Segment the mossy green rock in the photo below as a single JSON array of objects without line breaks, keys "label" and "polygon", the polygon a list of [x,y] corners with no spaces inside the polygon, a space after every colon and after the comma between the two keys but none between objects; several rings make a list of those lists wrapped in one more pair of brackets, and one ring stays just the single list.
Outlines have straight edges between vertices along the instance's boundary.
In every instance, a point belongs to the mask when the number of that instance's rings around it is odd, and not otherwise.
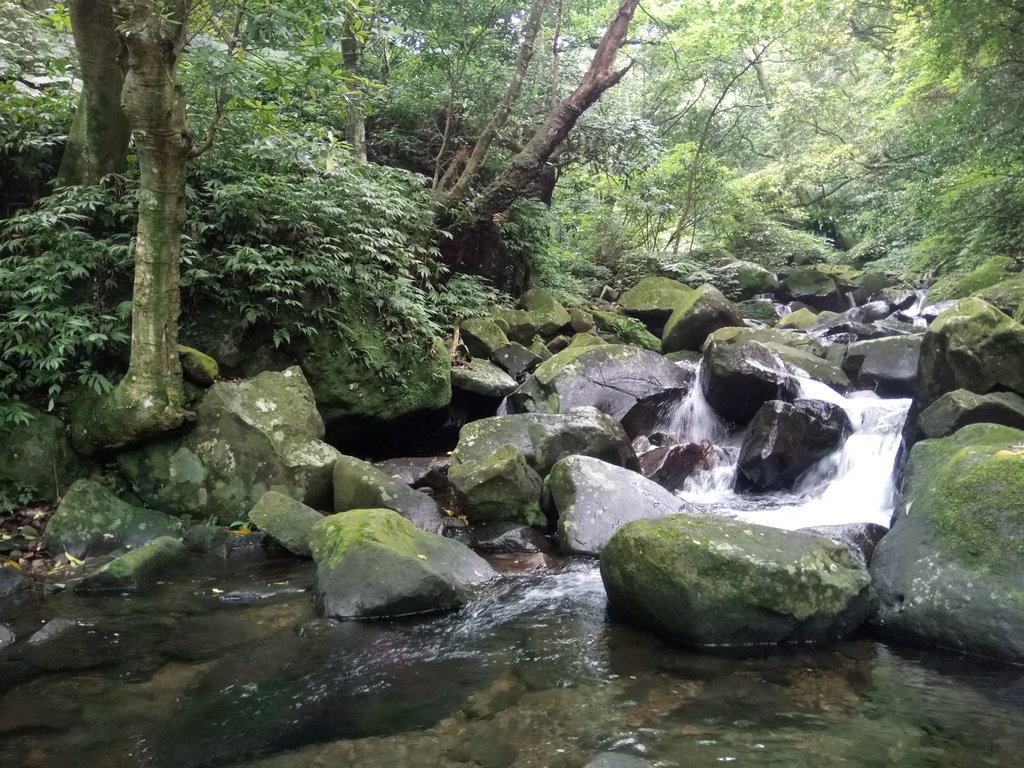
[{"label": "mossy green rock", "polygon": [[817,357],[824,358],[827,350],[819,341],[809,334],[803,332],[779,328],[769,329],[762,329],[742,327],[729,327],[720,329],[709,335],[705,344],[716,342],[743,343],[749,341],[780,347],[788,347],[806,352]]},{"label": "mossy green rock", "polygon": [[981,299],[968,297],[942,313],[929,327],[922,341],[918,370],[917,394],[919,408],[925,408],[945,393],[961,388],[981,394],[993,391],[1011,391],[1024,396],[1024,326]]},{"label": "mossy green rock", "polygon": [[730,299],[737,301],[743,301],[751,299],[757,295],[773,293],[779,286],[779,282],[775,274],[758,264],[747,261],[739,260],[725,266],[722,272],[734,286],[727,292]]},{"label": "mossy green rock", "polygon": [[428,344],[408,344],[400,348],[385,338],[379,328],[354,318],[347,321],[351,337],[343,341],[323,333],[313,339],[299,364],[309,381],[324,419],[329,423],[353,419],[385,422],[418,412],[440,410],[451,402],[450,357],[442,341],[436,338]]},{"label": "mossy green rock", "polygon": [[104,486],[90,480],[78,480],[68,489],[57,510],[48,522],[44,534],[44,545],[51,552],[67,552],[79,558],[111,552],[120,548],[135,548],[161,536],[178,537],[182,530],[178,520],[161,512],[134,506],[120,499]]},{"label": "mossy green rock", "polygon": [[316,508],[329,508],[331,492],[331,472],[339,451],[321,441],[325,428],[314,403],[313,394],[297,366],[281,372],[265,372],[245,382],[219,382],[209,389],[197,411],[193,428],[181,437],[151,444],[141,449],[120,454],[118,460],[120,470],[143,501],[150,506],[174,514],[210,515],[227,522],[243,517],[268,490],[276,490]]},{"label": "mossy green rock", "polygon": [[504,331],[492,319],[487,317],[466,318],[460,325],[460,335],[469,352],[473,357],[484,358],[490,358],[498,348],[510,342]]},{"label": "mossy green rock", "polygon": [[161,575],[183,560],[188,554],[180,539],[167,536],[161,536],[137,548],[117,557],[80,581],[75,587],[76,592],[96,593],[123,592],[136,592],[153,585]]},{"label": "mossy green rock", "polygon": [[769,326],[774,326],[779,323],[780,317],[773,301],[762,299],[750,299],[737,302],[736,307],[742,317],[748,320],[759,322]]},{"label": "mossy green rock", "polygon": [[219,367],[217,361],[212,357],[192,347],[180,345],[178,347],[179,358],[184,376],[193,383],[205,387],[211,386],[219,376]]},{"label": "mossy green rock", "polygon": [[309,534],[313,527],[325,517],[319,512],[296,500],[275,491],[267,491],[256,504],[249,513],[249,519],[261,530],[271,537],[292,554],[302,557],[310,557]]},{"label": "mossy green rock", "polygon": [[601,553],[601,574],[613,614],[671,641],[707,649],[743,646],[763,646],[791,642],[824,642],[839,638],[859,627],[873,611],[873,599],[869,574],[845,546],[824,537],[770,528],[708,515],[676,515],[626,524],[613,536]]},{"label": "mossy green rock", "polygon": [[666,322],[662,338],[662,348],[665,353],[683,350],[700,350],[709,334],[721,328],[729,326],[744,326],[743,319],[733,304],[729,301],[713,285],[705,284],[695,290],[680,303]]},{"label": "mossy green rock", "polygon": [[970,424],[948,437],[916,443],[910,454],[892,527],[875,550],[871,571],[880,602],[877,623],[882,632],[908,640],[1019,662],[1024,661],[1024,458],[1017,452],[1024,443],[1024,431],[990,424]]},{"label": "mossy green rock", "polygon": [[1011,392],[995,392],[983,395],[979,395],[963,389],[958,389],[943,395],[919,414],[917,422],[921,436],[928,439],[947,437],[968,424],[988,423],[1024,429],[1024,398]]},{"label": "mossy green rock", "polygon": [[526,292],[520,299],[520,305],[523,309],[513,310],[500,308],[493,311],[495,318],[505,326],[504,330],[509,339],[528,346],[536,335],[548,339],[570,324],[571,317],[568,311],[551,293],[543,289],[535,288]]},{"label": "mossy green rock", "polygon": [[1010,316],[1015,316],[1024,303],[1024,277],[1017,277],[1012,279],[1002,281],[991,286],[975,291],[970,295],[983,299],[1004,313]]},{"label": "mossy green rock", "polygon": [[362,508],[386,508],[397,512],[418,528],[431,533],[440,533],[442,526],[442,512],[436,502],[424,493],[413,488],[371,464],[354,457],[341,455],[337,460],[333,468],[334,508],[336,512]]},{"label": "mossy green rock", "polygon": [[611,312],[593,310],[592,314],[599,330],[613,337],[621,343],[635,346],[658,352],[661,348],[661,342],[659,338],[653,335],[641,321]]},{"label": "mossy green rock", "polygon": [[682,301],[693,292],[692,288],[678,281],[665,277],[652,276],[643,279],[619,297],[618,303],[625,314],[643,322],[652,333],[660,334],[663,330],[665,323]]},{"label": "mossy green rock", "polygon": [[457,471],[462,463],[483,461],[495,451],[505,445],[514,446],[526,459],[529,466],[544,477],[557,461],[567,455],[584,455],[593,456],[620,466],[636,467],[636,458],[628,437],[618,422],[594,408],[585,407],[561,414],[530,413],[491,417],[468,423],[461,429],[457,446],[452,453],[452,471]]},{"label": "mossy green rock", "polygon": [[360,509],[325,517],[310,533],[310,544],[317,567],[316,600],[321,612],[328,617],[343,619],[384,618],[449,610],[463,606],[494,574],[488,563],[462,544],[418,529],[394,511],[385,509]]},{"label": "mossy green rock", "polygon": [[567,348],[576,348],[603,345],[609,343],[592,333],[582,332],[573,336]]},{"label": "mossy green rock", "polygon": [[556,463],[546,481],[558,519],[559,546],[565,554],[597,556],[618,529],[628,522],[679,513],[686,510],[686,504],[653,481],[635,472],[587,456],[569,456]]},{"label": "mossy green rock", "polygon": [[778,294],[783,301],[799,301],[819,312],[823,310],[842,311],[849,307],[840,292],[838,277],[825,269],[823,264],[815,267],[805,267],[792,270],[781,283]]},{"label": "mossy green rock", "polygon": [[951,274],[940,277],[933,285],[927,294],[927,303],[932,304],[951,299],[962,299],[978,291],[988,288],[1004,281],[1020,277],[1016,262],[1011,257],[999,256],[987,260],[975,269],[965,274]]},{"label": "mossy green rock", "polygon": [[517,522],[536,527],[544,527],[547,521],[539,509],[543,480],[529,465],[524,455],[514,446],[507,443],[480,460],[461,462],[450,470],[448,476],[458,500],[460,509],[471,523]]},{"label": "mossy green rock", "polygon": [[50,501],[55,500],[62,489],[66,487],[84,471],[73,450],[64,423],[52,415],[33,410],[31,420],[28,424],[12,426],[0,439],[0,491],[7,491],[13,499],[27,493],[33,500]]},{"label": "mossy green rock", "polygon": [[516,389],[517,383],[510,375],[489,360],[475,358],[463,366],[454,366],[451,371],[452,388],[497,399],[503,398]]},{"label": "mossy green rock", "polygon": [[777,328],[787,328],[804,329],[809,328],[815,324],[819,319],[819,315],[806,307],[801,308],[782,317],[777,324]]}]

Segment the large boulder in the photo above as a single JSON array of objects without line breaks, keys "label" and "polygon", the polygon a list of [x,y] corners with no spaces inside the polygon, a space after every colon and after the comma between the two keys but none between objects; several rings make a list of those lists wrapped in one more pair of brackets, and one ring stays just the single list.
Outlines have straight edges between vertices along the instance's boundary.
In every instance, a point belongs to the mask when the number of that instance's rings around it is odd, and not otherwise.
[{"label": "large boulder", "polygon": [[918,442],[911,451],[891,529],[875,550],[870,570],[880,599],[877,624],[881,632],[904,639],[1024,663],[1024,461],[1024,431],[990,424],[972,424],[945,438]]},{"label": "large boulder", "polygon": [[319,509],[330,508],[331,473],[339,451],[321,441],[325,431],[310,388],[298,367],[293,367],[281,372],[264,372],[249,380],[238,382],[219,381],[211,387],[198,408],[193,428],[183,436],[151,444],[137,450],[123,453],[118,456],[119,468],[145,504],[169,513],[214,516],[228,522],[243,517],[268,490],[275,490]]},{"label": "large boulder", "polygon": [[790,489],[799,476],[821,459],[839,449],[852,431],[851,422],[844,410],[835,404],[823,401],[799,399],[791,403],[776,400],[767,402],[760,408],[746,429],[738,461],[735,487],[738,492],[751,491],[760,492]]},{"label": "large boulder", "polygon": [[546,519],[540,509],[540,503],[543,481],[539,474],[531,467],[522,452],[512,444],[504,444],[480,460],[459,462],[449,472],[449,477],[461,510],[471,523],[514,522],[536,527],[545,527]]},{"label": "large boulder", "polygon": [[538,288],[532,288],[521,297],[519,304],[522,309],[515,310],[499,308],[494,311],[495,318],[509,339],[528,346],[536,335],[546,338],[553,336],[560,330],[570,324],[571,318],[569,313],[561,303],[548,291]]},{"label": "large boulder", "polygon": [[919,360],[923,337],[919,335],[897,336],[855,342],[847,346],[843,364],[843,369],[860,389],[869,389],[884,397],[911,397],[915,394]]},{"label": "large boulder", "polygon": [[744,424],[750,421],[763,404],[771,400],[793,401],[799,393],[799,384],[779,357],[764,345],[754,341],[733,343],[726,341],[713,341],[707,345],[700,375],[700,383],[707,402],[723,419],[738,424]]},{"label": "large boulder", "polygon": [[541,364],[516,392],[509,397],[509,408],[516,412],[562,413],[581,406],[592,406],[618,420],[641,400],[669,389],[689,390],[693,379],[692,373],[669,362],[657,353],[631,346],[605,344],[594,346],[571,346]]},{"label": "large boulder", "polygon": [[693,289],[680,282],[664,277],[651,276],[643,279],[619,297],[618,303],[625,314],[643,322],[651,332],[660,336],[668,319],[682,301],[692,293]]},{"label": "large boulder", "polygon": [[461,366],[453,367],[451,371],[451,382],[452,388],[500,400],[513,392],[517,386],[516,381],[506,372],[488,360],[476,358]]},{"label": "large boulder", "polygon": [[622,428],[615,420],[593,408],[579,408],[564,414],[517,414],[493,417],[472,422],[462,427],[457,445],[452,454],[452,471],[456,471],[464,462],[481,462],[502,446],[511,445],[522,453],[530,467],[544,477],[558,460],[569,455],[581,455],[592,456],[617,465],[636,468],[636,458],[629,440]]},{"label": "large boulder", "polygon": [[451,402],[450,356],[442,341],[435,338],[428,344],[398,344],[382,334],[379,327],[354,313],[345,319],[349,332],[345,340],[322,333],[313,338],[300,362],[324,419],[330,424],[351,419],[372,422],[388,422],[411,414],[442,409]]},{"label": "large boulder", "polygon": [[443,514],[435,501],[424,493],[413,488],[371,464],[354,457],[342,455],[338,457],[333,469],[333,508],[336,513],[354,509],[383,508],[395,511],[419,529],[432,533],[439,533],[443,526]]},{"label": "large boulder", "polygon": [[359,509],[329,516],[315,526],[310,535],[310,546],[317,566],[316,601],[324,616],[342,619],[384,618],[448,610],[463,606],[480,587],[495,575],[490,565],[463,544],[418,529],[394,511],[385,509]]},{"label": "large boulder", "polygon": [[779,288],[779,281],[773,272],[760,265],[749,261],[738,260],[724,266],[721,271],[731,285],[730,289],[726,292],[729,298],[735,301],[745,301],[759,295],[771,294]]},{"label": "large boulder", "polygon": [[591,313],[598,330],[614,341],[623,344],[632,345],[657,352],[661,350],[661,342],[659,337],[652,334],[642,322],[636,319],[611,312],[606,312],[594,309]]},{"label": "large boulder", "polygon": [[1012,427],[1018,429],[1024,429],[1024,398],[1016,394],[1008,392],[995,392],[984,395],[979,395],[963,389],[958,389],[943,395],[920,413],[917,420],[920,438],[930,439],[949,436],[968,424],[989,423]]},{"label": "large boulder", "polygon": [[818,312],[825,311],[841,312],[849,307],[847,301],[840,291],[839,283],[834,275],[827,272],[819,266],[794,269],[788,273],[779,285],[778,296],[784,301],[798,301]]},{"label": "large boulder", "polygon": [[980,394],[996,391],[1011,391],[1024,396],[1024,326],[979,298],[969,298],[959,302],[941,314],[930,326],[924,336],[919,360],[917,395],[919,408],[925,408],[945,393],[962,388]]},{"label": "large boulder", "polygon": [[970,272],[943,275],[931,287],[927,296],[929,303],[936,303],[948,300],[961,299],[1007,280],[1019,277],[1019,269],[1014,259],[1007,256],[998,256],[987,260]]},{"label": "large boulder", "polygon": [[280,544],[283,548],[300,557],[310,557],[309,534],[313,527],[324,518],[323,514],[307,506],[301,502],[274,491],[268,491],[256,504],[249,513],[249,519],[260,529]]},{"label": "large boulder", "polygon": [[662,348],[664,352],[672,352],[684,350],[700,350],[709,334],[723,327],[744,325],[743,318],[733,304],[719,291],[710,284],[704,284],[683,299],[666,322],[662,337]]},{"label": "large boulder", "polygon": [[510,341],[505,333],[493,319],[486,317],[476,317],[463,320],[460,327],[460,336],[472,357],[477,358],[491,358],[495,351]]},{"label": "large boulder", "polygon": [[75,585],[75,591],[89,593],[133,593],[154,585],[159,577],[187,556],[187,551],[180,539],[168,536],[161,536],[115,558],[84,578]]},{"label": "large boulder", "polygon": [[601,574],[613,614],[674,642],[709,649],[742,646],[762,646],[790,642],[824,642],[841,637],[860,626],[873,611],[871,583],[867,570],[854,558],[847,547],[820,536],[779,530],[709,515],[676,515],[626,524],[612,538],[601,553]]},{"label": "large boulder", "polygon": [[46,549],[52,552],[67,552],[79,558],[106,553],[122,548],[135,548],[161,536],[179,537],[181,533],[181,524],[177,519],[161,512],[134,506],[120,499],[104,486],[90,480],[78,480],[66,492],[57,510],[47,523],[43,539]]},{"label": "large boulder", "polygon": [[975,291],[971,295],[982,299],[991,304],[1004,313],[1013,317],[1024,304],[1024,277],[1015,277]]},{"label": "large boulder", "polygon": [[51,501],[81,473],[81,467],[73,450],[64,423],[56,417],[32,409],[30,423],[13,425],[0,438],[0,491],[8,490],[11,497],[27,496],[34,500]]},{"label": "large boulder", "polygon": [[635,472],[587,456],[569,456],[556,463],[547,480],[553,504],[558,516],[559,545],[564,553],[597,556],[617,530],[627,522],[688,511],[688,506],[670,492]]}]

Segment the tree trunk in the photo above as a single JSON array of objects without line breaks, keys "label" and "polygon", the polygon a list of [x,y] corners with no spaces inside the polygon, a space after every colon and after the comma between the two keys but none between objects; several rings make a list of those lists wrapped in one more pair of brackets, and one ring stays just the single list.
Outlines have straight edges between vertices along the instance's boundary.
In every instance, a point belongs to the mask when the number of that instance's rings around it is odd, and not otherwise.
[{"label": "tree trunk", "polygon": [[123,172],[131,130],[121,106],[121,97],[126,65],[127,53],[117,29],[117,22],[111,1],[73,0],[68,7],[80,64],[83,86],[58,175],[59,186],[97,184],[104,175]]},{"label": "tree trunk", "polygon": [[567,98],[556,103],[534,134],[501,175],[471,206],[469,219],[455,224],[452,238],[442,249],[446,261],[455,268],[487,277],[497,286],[515,293],[525,288],[530,269],[524,256],[494,245],[501,240],[494,224],[502,220],[512,203],[528,194],[534,183],[544,170],[551,156],[575,126],[579,118],[607,90],[617,84],[632,67],[632,63],[619,70],[612,69],[617,53],[625,38],[640,0],[621,0],[600,42],[588,69],[578,86]]},{"label": "tree trunk", "polygon": [[[346,139],[351,148],[351,153],[356,162],[367,163],[365,117],[365,108],[360,94],[358,103],[349,103],[345,120],[346,130]],[[341,45],[343,63],[346,70],[358,76],[362,74],[362,42],[353,26],[356,20],[353,14],[349,13],[344,17]]]}]

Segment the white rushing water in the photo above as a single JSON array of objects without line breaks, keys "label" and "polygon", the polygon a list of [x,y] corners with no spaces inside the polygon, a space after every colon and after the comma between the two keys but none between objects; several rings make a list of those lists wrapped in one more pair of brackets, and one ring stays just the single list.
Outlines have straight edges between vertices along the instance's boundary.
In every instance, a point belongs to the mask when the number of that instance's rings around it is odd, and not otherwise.
[{"label": "white rushing water", "polygon": [[857,392],[845,397],[823,383],[801,378],[801,398],[823,400],[837,404],[848,414],[854,430],[841,449],[820,461],[802,476],[793,490],[787,493],[737,494],[733,490],[742,432],[727,435],[727,425],[710,409],[697,382],[672,423],[677,436],[688,441],[711,439],[717,447],[718,463],[712,470],[694,472],[677,495],[707,510],[755,523],[786,529],[864,522],[877,523],[888,527],[894,504],[892,469],[900,441],[901,429],[910,405],[910,399],[881,399],[870,392]]}]

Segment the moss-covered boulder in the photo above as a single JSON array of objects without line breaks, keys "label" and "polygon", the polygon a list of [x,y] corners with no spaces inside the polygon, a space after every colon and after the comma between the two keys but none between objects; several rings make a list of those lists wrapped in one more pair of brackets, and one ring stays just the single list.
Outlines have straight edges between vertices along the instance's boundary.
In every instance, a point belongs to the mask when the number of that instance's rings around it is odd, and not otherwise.
[{"label": "moss-covered boulder", "polygon": [[119,468],[146,505],[174,514],[193,514],[213,516],[227,522],[243,517],[268,490],[276,490],[316,508],[328,509],[331,496],[331,472],[339,452],[321,441],[325,428],[315,405],[312,392],[298,367],[279,372],[266,372],[242,382],[219,381],[209,389],[198,409],[193,427],[187,434],[118,455]]},{"label": "moss-covered boulder", "polygon": [[805,349],[767,342],[763,345],[778,356],[782,361],[793,369],[794,374],[801,378],[806,378],[824,383],[841,393],[847,392],[851,387],[850,379],[842,369],[833,362],[813,354]]},{"label": "moss-covered boulder", "polygon": [[662,338],[662,348],[666,353],[682,350],[700,350],[709,334],[723,327],[744,325],[743,319],[733,304],[712,285],[704,284],[683,299],[666,322]]},{"label": "moss-covered boulder", "polygon": [[967,298],[942,313],[929,327],[923,338],[917,376],[917,395],[919,407],[923,409],[947,392],[962,388],[980,394],[996,391],[1011,391],[1024,396],[1024,325],[1015,321],[979,298]]},{"label": "moss-covered boulder", "polygon": [[692,293],[693,289],[682,283],[666,277],[651,276],[643,279],[632,288],[625,292],[619,297],[618,304],[624,313],[643,322],[651,332],[660,335],[667,320],[683,300]]},{"label": "moss-covered boulder", "polygon": [[737,260],[725,266],[722,271],[727,278],[732,287],[726,293],[731,300],[738,301],[745,301],[759,295],[771,294],[779,288],[779,281],[775,274],[761,265],[748,261]]},{"label": "moss-covered boulder", "polygon": [[988,287],[975,291],[971,295],[982,299],[991,304],[1005,314],[1015,316],[1024,303],[1024,277],[1016,277],[1011,279],[1005,280]]},{"label": "moss-covered boulder", "polygon": [[535,371],[509,398],[509,408],[514,412],[563,413],[580,406],[592,406],[616,419],[621,419],[638,401],[667,389],[689,389],[692,381],[691,373],[669,362],[655,352],[632,346],[602,344],[592,346],[572,345],[539,366]]},{"label": "moss-covered boulder", "polygon": [[688,511],[686,504],[656,483],[635,472],[587,456],[569,456],[556,463],[546,481],[557,518],[559,545],[564,554],[597,556],[618,529],[628,522]]},{"label": "moss-covered boulder", "polygon": [[796,329],[806,329],[811,327],[819,320],[819,315],[806,307],[803,307],[783,316],[777,323],[777,328]]},{"label": "moss-covered boulder", "polygon": [[449,478],[462,512],[470,523],[513,522],[541,528],[545,527],[546,519],[540,510],[540,504],[543,479],[529,464],[522,452],[512,444],[505,444],[479,460],[460,462],[449,471]]},{"label": "moss-covered boulder", "polygon": [[886,290],[898,285],[900,281],[896,278],[883,272],[875,271],[866,271],[856,282],[856,288],[853,295],[857,304],[863,304],[883,297]]},{"label": "moss-covered boulder", "polygon": [[434,338],[430,343],[399,345],[383,336],[379,328],[354,316],[346,321],[350,334],[345,340],[325,334],[316,336],[300,359],[301,368],[308,379],[323,417],[329,424],[351,419],[379,422],[391,421],[410,414],[441,409],[451,402],[450,357],[442,341]]},{"label": "moss-covered boulder", "polygon": [[509,338],[524,345],[529,345],[535,337],[550,338],[571,323],[569,311],[548,291],[538,288],[532,288],[521,297],[519,304],[522,309],[515,310],[500,308],[494,310],[494,316]]},{"label": "moss-covered boulder", "polygon": [[310,544],[317,567],[316,604],[325,616],[342,619],[386,618],[454,609],[463,605],[495,574],[487,563],[462,543],[421,531],[391,509],[360,509],[329,516],[315,526],[310,534]]},{"label": "moss-covered boulder", "polygon": [[64,423],[54,416],[32,409],[30,423],[14,425],[0,430],[0,492],[5,492],[12,498],[27,496],[34,500],[52,501],[84,471],[74,452]]},{"label": "moss-covered boulder", "polygon": [[842,367],[859,389],[869,389],[884,397],[912,397],[916,391],[919,360],[922,344],[922,335],[895,336],[855,342],[848,345]]},{"label": "moss-covered boulder", "polygon": [[594,309],[591,313],[599,330],[621,343],[639,347],[657,352],[661,350],[661,342],[659,338],[653,335],[641,321],[611,312],[606,312]]},{"label": "moss-covered boulder", "polygon": [[869,574],[845,546],[820,536],[779,530],[709,515],[676,515],[626,524],[612,538],[601,553],[601,574],[613,614],[671,641],[701,648],[764,646],[790,642],[825,642],[845,635],[863,624],[874,608]]},{"label": "moss-covered boulder", "polygon": [[489,360],[476,358],[463,365],[453,367],[451,371],[452,388],[496,399],[500,399],[508,395],[516,389],[517,385],[515,380],[507,373]]},{"label": "moss-covered boulder", "polygon": [[744,319],[764,324],[770,327],[777,325],[781,319],[777,308],[774,301],[762,299],[750,299],[737,302],[735,306]]},{"label": "moss-covered boulder", "polygon": [[212,386],[219,376],[219,367],[217,361],[212,357],[192,347],[179,344],[178,349],[179,359],[184,377],[194,384],[204,387]]},{"label": "moss-covered boulder", "polygon": [[1024,431],[990,424],[971,424],[944,438],[918,442],[911,451],[891,529],[875,550],[871,571],[880,602],[876,626],[884,633],[904,639],[1019,662],[1024,661],[1024,453]]},{"label": "moss-covered boulder", "polygon": [[840,290],[840,283],[836,276],[825,269],[823,265],[800,268],[790,271],[781,282],[777,295],[784,301],[798,301],[819,312],[825,310],[840,312],[848,308],[849,304]]},{"label": "moss-covered boulder", "polygon": [[161,536],[117,557],[85,577],[75,585],[75,591],[84,593],[137,592],[154,585],[160,576],[185,559],[187,551],[180,539],[168,536]]},{"label": "moss-covered boulder", "polygon": [[275,491],[267,491],[248,514],[249,520],[291,553],[301,557],[310,557],[309,534],[313,527],[324,518],[323,514],[296,500]]},{"label": "moss-covered boulder", "polygon": [[1008,392],[995,392],[983,395],[975,394],[962,388],[943,395],[920,413],[917,422],[921,438],[930,439],[949,436],[968,424],[988,423],[1024,429],[1024,397]]},{"label": "moss-covered boulder", "polygon": [[748,423],[764,403],[773,400],[793,401],[799,393],[799,384],[785,363],[765,345],[755,341],[734,342],[716,339],[707,345],[700,371],[700,385],[709,404],[724,419],[739,425]]},{"label": "moss-covered boulder", "polygon": [[832,403],[816,400],[799,399],[791,403],[770,400],[760,408],[748,426],[744,435],[737,466],[735,489],[740,492],[760,492],[791,489],[798,478],[815,463],[840,448],[852,431],[850,419],[842,408]]},{"label": "moss-covered boulder", "polygon": [[371,464],[354,457],[342,455],[338,457],[333,469],[333,486],[334,494],[333,509],[337,512],[366,508],[385,508],[393,510],[422,530],[432,533],[438,533],[442,530],[443,514],[435,501],[423,492],[416,490]]},{"label": "moss-covered boulder", "polygon": [[1018,266],[1012,257],[998,256],[986,261],[970,272],[964,273],[953,273],[940,277],[932,286],[928,292],[927,299],[928,303],[933,304],[952,299],[961,299],[1002,282],[1020,277]]},{"label": "moss-covered boulder", "polygon": [[819,341],[809,334],[800,331],[778,328],[765,328],[727,327],[718,330],[709,335],[705,343],[717,342],[739,343],[749,341],[755,341],[774,348],[787,347],[802,351],[820,358],[824,358],[827,350]]},{"label": "moss-covered boulder", "polygon": [[181,532],[181,524],[177,519],[161,512],[132,505],[120,499],[104,486],[90,480],[78,480],[66,492],[57,510],[48,522],[44,534],[44,546],[51,552],[67,552],[79,558],[106,553],[122,548],[135,548],[161,536],[179,537]]},{"label": "moss-covered boulder", "polygon": [[488,317],[476,317],[463,320],[460,327],[460,337],[471,355],[475,358],[491,358],[496,350],[502,346],[509,343],[508,337],[495,321]]},{"label": "moss-covered boulder", "polygon": [[636,458],[629,440],[620,424],[610,417],[593,408],[587,407],[560,414],[529,413],[492,417],[468,423],[461,429],[457,446],[452,454],[452,472],[457,472],[460,464],[483,461],[496,450],[506,445],[514,446],[525,458],[530,467],[544,477],[557,461],[567,455],[584,455],[596,457],[620,466],[636,468]]}]

